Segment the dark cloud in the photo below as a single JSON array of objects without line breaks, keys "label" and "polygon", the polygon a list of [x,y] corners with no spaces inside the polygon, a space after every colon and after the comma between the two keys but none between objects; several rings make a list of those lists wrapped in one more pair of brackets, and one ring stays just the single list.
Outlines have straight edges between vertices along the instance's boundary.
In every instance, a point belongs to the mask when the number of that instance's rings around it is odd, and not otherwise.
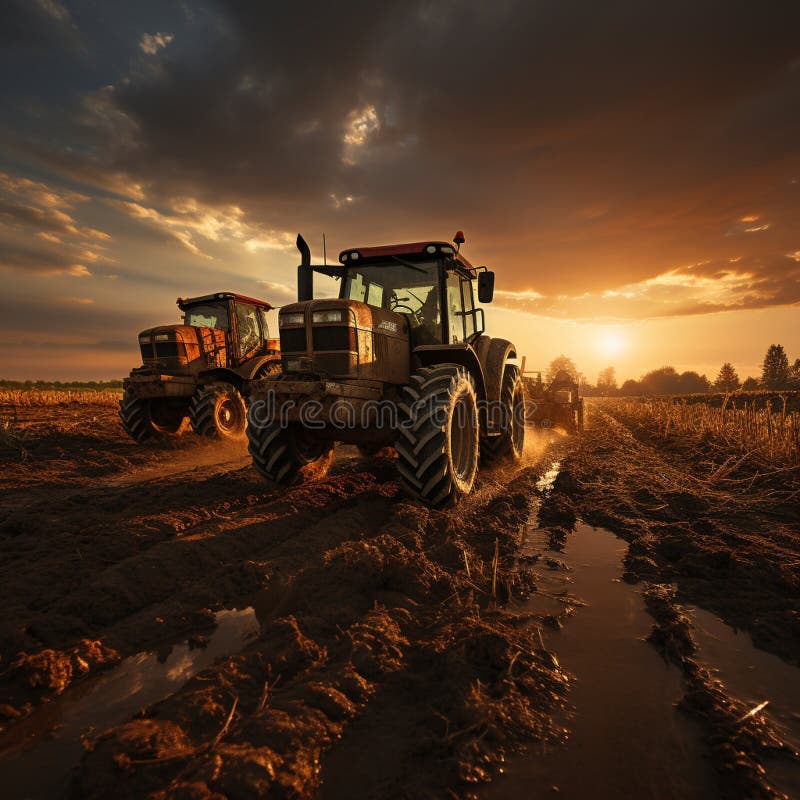
[{"label": "dark cloud", "polygon": [[[672,304],[660,313],[692,313],[693,308],[796,302],[798,277],[786,255],[800,249],[796,220],[800,206],[800,5],[789,1],[755,5],[739,0],[678,0],[670,3],[495,0],[439,0],[274,4],[230,1],[192,4],[183,29],[166,46],[131,64],[122,79],[88,94],[70,129],[81,145],[61,150],[32,141],[17,142],[18,150],[70,176],[169,211],[176,198],[190,196],[210,206],[234,204],[244,209],[246,223],[277,231],[327,230],[330,247],[449,234],[459,226],[467,230],[470,253],[498,267],[506,290],[536,289],[555,308],[558,297],[615,290],[704,262],[746,264],[753,288],[751,301],[737,294],[720,301],[699,297]],[[146,31],[176,32],[160,22],[129,32],[134,47]]]},{"label": "dark cloud", "polygon": [[81,36],[73,23],[68,9],[58,0],[4,0],[0,28],[0,47],[8,51],[20,51],[49,52],[55,49],[76,50],[82,42]]},{"label": "dark cloud", "polygon": [[76,277],[84,277],[90,274],[84,264],[79,263],[74,255],[49,248],[17,243],[0,237],[0,269],[18,270],[46,275],[66,274]]}]

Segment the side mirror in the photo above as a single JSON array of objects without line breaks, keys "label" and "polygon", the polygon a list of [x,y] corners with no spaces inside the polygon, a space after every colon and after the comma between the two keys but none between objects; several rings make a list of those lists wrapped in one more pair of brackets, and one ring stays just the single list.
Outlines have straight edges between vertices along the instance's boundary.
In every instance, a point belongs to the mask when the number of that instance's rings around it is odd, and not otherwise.
[{"label": "side mirror", "polygon": [[478,274],[478,301],[483,304],[491,303],[493,298],[495,273],[492,271],[483,271]]}]

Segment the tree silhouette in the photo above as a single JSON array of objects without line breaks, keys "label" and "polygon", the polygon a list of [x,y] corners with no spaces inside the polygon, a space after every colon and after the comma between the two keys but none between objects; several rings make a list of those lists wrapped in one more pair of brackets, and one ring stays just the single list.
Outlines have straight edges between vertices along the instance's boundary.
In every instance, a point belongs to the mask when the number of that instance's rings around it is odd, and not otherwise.
[{"label": "tree silhouette", "polygon": [[790,369],[790,384],[791,388],[796,389],[800,389],[800,358],[797,358],[793,364]]},{"label": "tree silhouette", "polygon": [[546,374],[546,382],[550,383],[558,372],[562,370],[568,372],[576,383],[579,382],[580,375],[574,362],[572,359],[562,354],[551,361]]},{"label": "tree silhouette", "polygon": [[617,382],[615,370],[613,366],[608,366],[599,373],[597,384],[598,395],[609,395],[615,393],[617,389]]},{"label": "tree silhouette", "polygon": [[776,345],[774,344],[769,347],[764,359],[762,367],[762,378],[761,380],[763,388],[775,390],[787,388],[789,384],[790,370],[788,358],[782,345]]},{"label": "tree silhouette", "polygon": [[744,391],[757,391],[760,387],[759,380],[754,377],[747,377],[741,386]]},{"label": "tree silhouette", "polygon": [[676,394],[681,391],[679,387],[680,376],[674,368],[670,366],[665,366],[647,373],[640,381],[642,393],[649,395]]},{"label": "tree silhouette", "polygon": [[726,362],[721,366],[713,387],[720,391],[729,392],[734,391],[740,387],[741,383],[737,372],[730,362]]}]

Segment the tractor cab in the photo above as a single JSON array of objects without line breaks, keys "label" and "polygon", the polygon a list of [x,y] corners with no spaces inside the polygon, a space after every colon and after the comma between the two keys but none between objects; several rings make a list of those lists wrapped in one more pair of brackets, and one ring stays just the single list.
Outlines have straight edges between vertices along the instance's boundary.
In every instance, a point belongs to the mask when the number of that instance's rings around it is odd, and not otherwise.
[{"label": "tractor cab", "polygon": [[266,314],[273,307],[266,302],[235,293],[225,292],[193,298],[178,298],[177,304],[184,315],[184,327],[201,330],[208,341],[225,349],[225,364],[215,364],[215,366],[235,367],[264,350],[276,347],[276,341],[271,343]]},{"label": "tractor cab", "polygon": [[[464,235],[459,231],[453,243],[432,241],[373,247],[351,248],[340,252],[338,265],[311,265],[309,245],[299,236],[298,241],[302,262],[298,269],[298,302],[282,307],[279,317],[283,370],[288,374],[304,374],[335,379],[369,380],[396,385],[404,385],[414,364],[430,362],[432,350],[460,348],[465,351],[450,360],[469,359],[476,365],[480,357],[471,348],[484,331],[483,311],[476,306],[475,283],[479,302],[486,303],[492,300],[494,274],[483,267],[474,268],[458,251]],[[317,272],[340,279],[339,298],[314,299],[313,274]]]},{"label": "tractor cab", "polygon": [[472,341],[482,333],[485,327],[482,309],[476,307],[474,287],[477,276],[479,302],[491,302],[494,275],[483,267],[474,268],[458,251],[464,235],[459,232],[455,238],[455,245],[438,241],[349,249],[342,252],[339,257],[342,268],[340,298],[362,302],[372,307],[402,314],[406,317],[412,347],[427,345],[445,345]]}]

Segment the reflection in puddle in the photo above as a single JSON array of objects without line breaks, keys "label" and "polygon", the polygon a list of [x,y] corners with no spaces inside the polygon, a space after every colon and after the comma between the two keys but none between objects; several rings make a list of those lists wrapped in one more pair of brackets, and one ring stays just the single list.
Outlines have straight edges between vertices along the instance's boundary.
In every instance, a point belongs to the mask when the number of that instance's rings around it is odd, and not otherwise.
[{"label": "reflection in puddle", "polygon": [[545,492],[551,489],[559,473],[561,464],[560,461],[554,461],[551,465],[550,469],[543,474],[538,480],[535,487],[540,491]]},{"label": "reflection in puddle", "polygon": [[212,665],[220,658],[239,651],[247,641],[258,633],[259,627],[254,610],[248,608],[240,611],[227,610],[218,612],[215,617],[217,625],[205,648],[191,649],[188,644],[180,644],[159,652],[143,652],[125,659],[116,667],[67,691],[64,695],[43,706],[0,739],[0,780],[4,798],[50,798],[64,796],[68,787],[70,772],[82,756],[81,736],[90,731],[98,733],[126,721],[141,709],[158,701],[176,691],[194,675]]},{"label": "reflection in puddle", "polygon": [[608,531],[578,524],[560,556],[568,562],[570,571],[545,569],[547,533],[531,528],[522,554],[541,554],[538,586],[550,599],[534,593],[527,608],[540,613],[556,613],[563,608],[564,591],[588,604],[577,609],[561,631],[545,633],[546,644],[555,652],[563,668],[577,677],[568,697],[573,710],[563,722],[572,731],[566,745],[539,745],[509,763],[508,775],[483,790],[483,798],[526,798],[536,796],[567,798],[647,798],[691,800],[716,796],[714,773],[702,757],[703,744],[695,725],[673,707],[683,693],[679,671],[664,662],[644,639],[654,624],[637,589],[619,580],[626,544]]}]

